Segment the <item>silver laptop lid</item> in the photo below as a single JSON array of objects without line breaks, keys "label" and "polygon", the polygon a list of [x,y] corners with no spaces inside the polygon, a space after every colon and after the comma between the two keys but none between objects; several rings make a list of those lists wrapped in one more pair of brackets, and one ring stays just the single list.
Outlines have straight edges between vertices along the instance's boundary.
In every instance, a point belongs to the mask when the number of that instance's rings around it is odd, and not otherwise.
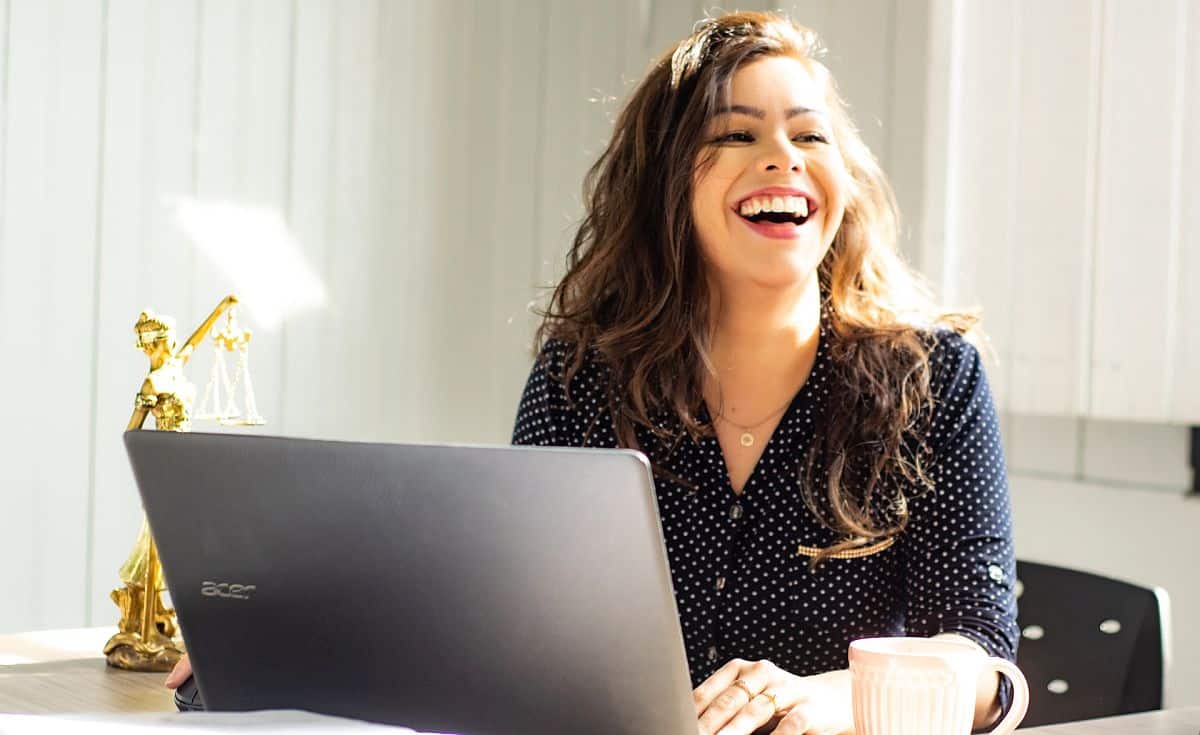
[{"label": "silver laptop lid", "polygon": [[293,708],[470,735],[696,733],[686,662],[649,468],[642,454],[621,450],[372,444],[236,435],[133,431],[124,438],[206,706],[218,710]]}]

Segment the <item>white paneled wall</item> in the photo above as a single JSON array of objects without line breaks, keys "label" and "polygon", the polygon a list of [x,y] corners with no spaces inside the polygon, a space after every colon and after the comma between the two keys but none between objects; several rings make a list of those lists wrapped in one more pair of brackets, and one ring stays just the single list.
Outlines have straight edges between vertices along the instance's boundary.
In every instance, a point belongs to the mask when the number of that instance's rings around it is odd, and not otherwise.
[{"label": "white paneled wall", "polygon": [[[282,216],[294,239],[294,255],[314,269],[328,294],[323,308],[294,315],[279,327],[253,322],[252,365],[258,405],[274,433],[361,439],[507,442],[536,320],[528,307],[558,275],[580,208],[582,174],[603,148],[620,103],[654,58],[716,6],[696,0],[618,0],[614,2],[331,0],[6,0],[0,3],[0,72],[3,78],[0,147],[0,378],[6,407],[0,438],[4,474],[0,505],[0,587],[15,591],[0,609],[0,630],[106,623],[116,618],[107,594],[136,534],[141,511],[119,438],[147,362],[133,346],[133,322],[146,306],[177,317],[181,340],[235,284],[229,267],[198,247],[179,222],[180,202],[227,204]],[[919,22],[898,23],[894,0],[808,0],[784,8],[826,36],[831,66],[869,141],[886,165],[892,154],[918,167],[923,79],[896,69],[921,69],[925,30]],[[202,393],[214,357],[206,344],[187,369]],[[888,127],[891,116],[908,121],[908,138]],[[920,201],[919,187],[907,186],[900,200]],[[761,10],[776,3],[752,2],[740,7]]]},{"label": "white paneled wall", "polygon": [[1200,387],[1195,380],[1200,302],[1196,297],[1199,191],[1190,170],[1198,168],[1195,137],[1200,100],[1194,45],[1200,16],[1195,0],[1024,0],[1007,4],[953,1],[933,4],[950,28],[954,72],[931,91],[932,107],[946,116],[947,154],[935,164],[943,167],[944,189],[932,208],[944,218],[925,263],[951,301],[983,306],[998,362],[992,377],[1001,406],[1016,413],[1152,422],[1200,423]]}]

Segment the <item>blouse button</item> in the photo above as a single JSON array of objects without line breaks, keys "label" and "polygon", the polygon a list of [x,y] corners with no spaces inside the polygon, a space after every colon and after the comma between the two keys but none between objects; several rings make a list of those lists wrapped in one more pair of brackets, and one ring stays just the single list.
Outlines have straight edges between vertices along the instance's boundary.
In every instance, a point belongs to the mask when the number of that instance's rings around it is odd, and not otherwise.
[{"label": "blouse button", "polygon": [[719,654],[718,650],[716,646],[710,646],[707,652],[707,657],[709,662],[715,662],[717,659]]},{"label": "blouse button", "polygon": [[744,512],[742,507],[740,503],[735,502],[730,508],[729,513],[729,517],[733,520],[738,520],[742,517]]},{"label": "blouse button", "polygon": [[718,576],[715,582],[715,590],[719,591],[723,590],[726,584],[726,578],[723,576]]},{"label": "blouse button", "polygon": [[989,577],[994,581],[999,583],[1004,581],[1004,572],[998,565],[990,565],[988,568]]}]

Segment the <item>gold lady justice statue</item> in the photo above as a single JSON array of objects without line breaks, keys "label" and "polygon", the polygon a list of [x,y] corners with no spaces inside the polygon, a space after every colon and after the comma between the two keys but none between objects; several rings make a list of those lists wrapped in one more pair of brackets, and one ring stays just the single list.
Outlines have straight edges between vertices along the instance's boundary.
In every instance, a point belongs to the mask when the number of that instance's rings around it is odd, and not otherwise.
[{"label": "gold lady justice statue", "polygon": [[[177,628],[173,609],[164,606],[161,595],[165,587],[156,546],[145,519],[133,550],[119,572],[124,586],[111,592],[111,597],[120,609],[119,631],[103,647],[110,666],[139,671],[166,671],[173,667],[183,653],[182,642],[176,638]],[[183,367],[223,313],[238,303],[237,297],[231,295],[223,299],[183,345],[177,349],[174,320],[146,309],[135,324],[136,344],[149,358],[150,369],[135,400],[135,408],[126,430],[140,429],[149,415],[154,414],[156,430],[190,431],[195,388],[183,374]],[[235,331],[230,312],[230,324],[222,330],[218,344],[230,349],[237,346],[244,350],[249,338],[248,330],[238,330],[233,340],[230,335]]]}]

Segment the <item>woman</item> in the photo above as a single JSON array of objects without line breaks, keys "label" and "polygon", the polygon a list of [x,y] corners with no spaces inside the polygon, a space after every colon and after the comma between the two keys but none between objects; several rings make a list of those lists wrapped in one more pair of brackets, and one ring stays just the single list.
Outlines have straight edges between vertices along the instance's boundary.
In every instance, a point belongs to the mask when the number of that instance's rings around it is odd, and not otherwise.
[{"label": "woman", "polygon": [[[624,108],[608,148],[588,174],[586,214],[538,334],[539,354],[518,412],[513,440],[517,444],[639,448],[650,457],[702,732],[840,733],[853,731],[846,647],[855,638],[879,635],[953,636],[1010,660],[1015,654],[1014,563],[1008,495],[996,417],[978,353],[965,339],[975,324],[969,315],[939,312],[896,253],[896,211],[887,180],[850,121],[810,31],[772,14],[740,13],[707,20],[652,68]],[[975,725],[994,723],[1007,696],[992,673],[979,681]]]},{"label": "woman", "polygon": [[[1010,512],[996,417],[977,351],[965,339],[975,320],[937,310],[895,251],[896,213],[889,185],[846,114],[810,32],[772,14],[740,13],[707,20],[653,67],[622,111],[609,146],[588,175],[587,212],[538,335],[539,354],[519,406],[514,444],[639,448],[651,459],[701,733],[839,733],[853,731],[846,646],[855,638],[877,635],[951,635],[1011,660],[1016,644]],[[997,718],[1007,695],[991,673],[979,682],[975,724],[985,727]]]}]

